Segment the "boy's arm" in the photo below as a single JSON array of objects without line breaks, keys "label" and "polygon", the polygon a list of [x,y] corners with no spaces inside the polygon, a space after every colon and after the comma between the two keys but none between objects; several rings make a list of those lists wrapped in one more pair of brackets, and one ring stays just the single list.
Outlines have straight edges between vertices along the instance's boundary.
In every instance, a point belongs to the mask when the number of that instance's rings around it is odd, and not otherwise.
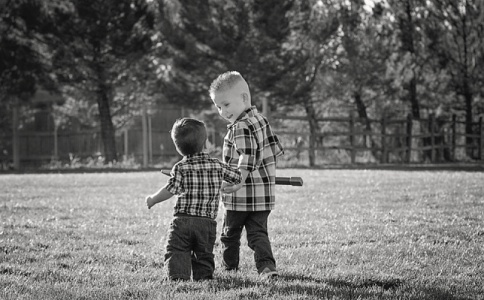
[{"label": "boy's arm", "polygon": [[156,204],[167,200],[173,196],[173,194],[169,192],[166,188],[166,186],[163,187],[155,193],[151,195],[146,197],[146,202],[148,209],[149,209]]},{"label": "boy's arm", "polygon": [[238,156],[238,168],[242,175],[242,182],[239,184],[223,184],[221,191],[224,193],[232,193],[238,190],[242,187],[250,173],[256,169],[257,169],[261,159],[260,150],[258,146],[257,138],[247,124],[241,122],[234,128],[233,139],[233,143]]},{"label": "boy's arm", "polygon": [[239,172],[240,171],[242,176],[242,180],[240,184],[241,185],[245,182],[247,178],[249,173],[251,172],[249,171],[248,170],[243,168],[239,168]]},{"label": "boy's arm", "polygon": [[250,172],[246,169],[242,168],[239,168],[240,173],[241,171],[242,178],[241,182],[237,184],[229,184],[225,182],[222,185],[222,189],[220,190],[224,193],[232,193],[238,190],[242,187],[246,180]]}]

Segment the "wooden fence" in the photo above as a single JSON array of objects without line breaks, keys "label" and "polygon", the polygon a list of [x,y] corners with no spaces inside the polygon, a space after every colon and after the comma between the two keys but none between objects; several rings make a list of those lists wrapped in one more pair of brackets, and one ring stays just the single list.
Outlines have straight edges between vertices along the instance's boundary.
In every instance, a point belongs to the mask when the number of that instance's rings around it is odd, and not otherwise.
[{"label": "wooden fence", "polygon": [[[321,130],[313,135],[316,141],[313,145],[309,144],[309,133],[307,117],[271,115],[271,120],[282,139],[287,152],[295,154],[299,160],[299,154],[314,155],[314,164],[357,163],[369,163],[361,156],[371,157],[373,162],[392,163],[453,162],[469,158],[484,161],[484,134],[482,117],[472,124],[474,134],[465,134],[465,122],[454,116],[450,119],[444,120],[431,115],[425,119],[415,120],[410,116],[400,120],[384,118],[379,120],[362,120],[351,114],[347,117],[335,118],[321,118],[317,120]],[[99,131],[53,132],[19,131],[19,155],[23,166],[37,167],[52,160],[68,161],[74,157],[81,158],[101,156],[103,148]],[[118,132],[116,142],[120,157],[134,157],[136,161],[143,162],[144,166],[157,164],[177,156],[167,128],[158,129],[169,125],[156,125],[157,130],[152,128],[150,118],[145,128],[136,127]],[[346,160],[322,162],[321,157],[327,157],[332,150],[344,154]],[[216,146],[221,146],[223,136],[217,131],[209,132],[209,141]],[[2,154],[2,168],[5,169],[5,161],[12,161],[11,155]],[[11,136],[3,136],[2,139],[11,139]],[[291,122],[303,122],[297,126]],[[293,128],[299,128],[301,132],[296,132]],[[169,122],[163,118],[163,122]]]},{"label": "wooden fence", "polygon": [[[19,151],[19,157],[21,168],[35,168],[47,164],[52,161],[61,161],[64,163],[68,163],[74,159],[82,159],[91,158],[96,159],[103,156],[103,145],[100,132],[97,130],[85,130],[83,131],[69,132],[19,131],[18,135]],[[124,160],[134,158],[135,161],[143,165],[143,161],[147,161],[147,165],[153,165],[169,161],[173,158],[179,156],[173,144],[168,130],[158,129],[152,129],[150,125],[144,139],[143,134],[143,128],[136,127],[124,130],[120,130],[116,135],[115,140],[119,158]],[[12,160],[11,151],[6,150],[10,155],[3,154],[0,158],[0,170],[10,169]],[[212,143],[220,145],[220,142],[215,141],[220,137],[214,132],[209,132],[209,139]],[[11,135],[0,136],[0,138],[7,140],[13,139]]]},{"label": "wooden fence", "polygon": [[[102,156],[103,146],[99,130],[56,130],[50,110],[35,114],[35,125],[41,124],[46,125],[50,122],[52,126],[32,126],[32,122],[26,126],[27,130],[12,129],[12,134],[0,135],[0,170],[13,169],[35,168],[52,161],[58,161],[67,162],[90,157],[96,159]],[[132,128],[117,130],[115,138],[119,160],[133,157],[144,166],[151,164],[166,157],[178,155],[169,136],[169,130],[175,120],[185,114],[184,108],[166,104],[161,106],[152,114],[147,114],[147,109],[143,108],[141,115],[133,120]],[[13,111],[13,124],[19,124],[19,109],[17,106]],[[44,131],[36,130],[42,127]],[[38,116],[42,117],[37,121]]]},{"label": "wooden fence", "polygon": [[[371,153],[374,159],[381,163],[409,163],[457,161],[463,158],[457,156],[460,148],[465,157],[483,161],[484,135],[482,117],[472,124],[474,134],[465,134],[465,122],[458,119],[454,114],[450,120],[444,120],[431,115],[425,119],[414,120],[410,114],[404,119],[391,119],[383,118],[379,120],[367,120],[356,118],[352,112],[348,117],[334,118],[321,118],[317,119],[318,124],[332,123],[313,135],[317,142],[313,145],[309,145],[308,117],[294,116],[271,115],[271,119],[280,127],[277,133],[285,138],[282,139],[290,142],[285,144],[285,149],[296,153],[298,157],[301,152],[308,152],[310,157],[316,151],[328,152],[332,150],[345,151],[349,158],[348,163],[355,164],[359,155],[365,152]],[[286,130],[288,121],[305,122],[305,125],[293,126],[290,130]],[[304,128],[303,132],[294,132],[293,127]]]}]

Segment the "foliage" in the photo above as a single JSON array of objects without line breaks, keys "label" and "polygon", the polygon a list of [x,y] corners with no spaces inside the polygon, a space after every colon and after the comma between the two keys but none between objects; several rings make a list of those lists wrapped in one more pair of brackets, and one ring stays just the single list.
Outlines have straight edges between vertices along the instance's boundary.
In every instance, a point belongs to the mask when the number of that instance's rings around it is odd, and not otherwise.
[{"label": "foliage", "polygon": [[[8,10],[2,11],[0,26],[2,34],[0,64],[1,76],[8,84],[2,86],[0,98],[23,97],[27,102],[38,88],[51,89],[62,92],[65,97],[76,101],[88,103],[94,100],[98,109],[98,115],[93,115],[101,128],[107,162],[114,161],[117,157],[114,140],[114,129],[113,118],[117,126],[125,123],[128,116],[148,98],[142,90],[149,82],[136,69],[146,70],[151,61],[143,56],[159,43],[152,30],[155,20],[155,4],[148,4],[145,0],[104,1],[89,0],[55,1],[46,2],[33,0],[26,1],[7,1],[5,6]],[[69,115],[62,115],[62,111],[72,113],[76,105],[71,101],[66,109],[56,109],[56,119],[61,123],[67,119]],[[137,101],[133,101],[132,86],[136,86]],[[139,82],[147,83],[140,86]],[[122,84],[123,90],[119,93]]]},{"label": "foliage", "polygon": [[41,170],[52,170],[56,171],[69,170],[105,170],[120,169],[133,170],[140,169],[141,165],[137,162],[134,156],[127,157],[118,162],[117,161],[106,163],[104,157],[100,155],[96,157],[89,157],[82,159],[70,153],[68,162],[64,162],[60,160],[56,159],[52,159],[48,164],[45,164],[40,167]]},{"label": "foliage", "polygon": [[0,87],[0,102],[4,103],[11,100],[12,97],[19,98],[25,101],[34,94],[38,86],[42,86],[47,89],[56,90],[55,79],[52,73],[52,67],[50,63],[50,57],[47,48],[50,37],[48,34],[48,27],[49,11],[54,4],[50,3],[46,4],[42,1],[38,0],[30,0],[28,1],[4,1],[0,2],[0,81],[3,83]]},{"label": "foliage", "polygon": [[159,1],[162,20],[160,30],[172,56],[171,67],[168,78],[162,82],[163,92],[167,94],[168,99],[177,103],[194,107],[209,106],[208,87],[218,74],[228,70],[238,70],[249,82],[256,101],[265,95],[267,90],[284,70],[281,58],[277,56],[281,44],[289,32],[288,28],[287,11],[291,6],[292,1],[226,1],[222,2],[213,0],[197,1],[184,0],[186,1]]},{"label": "foliage", "polygon": [[[0,2],[0,46],[0,110],[11,111],[11,100],[19,98],[27,103],[37,88],[60,92],[66,100],[64,106],[55,108],[55,116],[60,126],[70,127],[78,113],[82,126],[102,126],[107,161],[114,161],[117,156],[113,138],[115,130],[127,125],[145,108],[152,110],[168,101],[198,111],[210,111],[211,103],[207,92],[209,84],[220,72],[239,70],[250,83],[255,106],[268,99],[272,110],[281,113],[301,113],[309,118],[309,128],[297,128],[311,132],[310,146],[316,145],[322,129],[315,120],[328,115],[347,115],[354,110],[365,122],[363,130],[373,130],[370,120],[388,117],[402,118],[411,113],[414,119],[424,119],[430,114],[438,114],[442,117],[456,112],[466,116],[466,130],[468,134],[476,132],[471,122],[484,113],[484,63],[483,38],[484,3],[478,0],[378,0],[374,1],[316,0],[303,1],[279,0],[218,1],[214,0],[141,0],[103,1],[97,0],[41,1],[37,0],[9,1]],[[0,113],[0,123],[4,129],[10,126],[9,113]],[[466,144],[476,143],[469,136]]]},{"label": "foliage", "polygon": [[[478,101],[482,103],[482,93],[484,62],[484,43],[483,39],[484,29],[478,25],[484,23],[483,2],[474,0],[454,1],[431,1],[429,13],[432,17],[432,29],[436,35],[430,35],[433,43],[430,52],[438,57],[439,66],[446,69],[449,77],[448,87],[455,95],[452,109],[465,111],[466,121],[466,134],[474,134],[473,117],[477,109],[483,107],[476,105]],[[468,137],[467,144],[473,143],[473,139]]]},{"label": "foliage", "polygon": [[[244,237],[242,241],[240,270],[236,273],[223,271],[217,238],[215,279],[201,282],[167,282],[163,280],[163,246],[175,199],[171,199],[148,211],[143,197],[163,186],[168,178],[158,172],[1,175],[4,186],[0,199],[0,254],[0,299],[302,299],[479,299],[484,294],[483,211],[483,172],[360,170],[305,170],[287,169],[278,171],[278,176],[303,176],[304,188],[277,186],[277,206],[269,218],[269,234],[280,273],[279,279],[267,282],[257,277],[252,254]],[[220,212],[217,218],[219,234],[222,225]]]},{"label": "foliage", "polygon": [[72,0],[70,11],[55,11],[54,17],[57,24],[61,24],[53,33],[58,40],[53,57],[57,75],[61,84],[75,93],[78,99],[93,99],[98,104],[99,120],[107,163],[117,160],[117,156],[114,139],[115,131],[113,119],[117,111],[129,106],[130,101],[129,97],[123,101],[123,97],[116,97],[116,89],[117,83],[123,80],[129,82],[128,86],[137,82],[139,73],[133,72],[132,76],[127,73],[140,63],[140,58],[150,51],[153,42],[151,29],[154,25],[155,19],[153,8],[143,0],[109,1],[76,1]]},{"label": "foliage", "polygon": [[[355,109],[361,118],[398,117],[406,117],[407,112],[411,112],[416,119],[425,117],[429,114],[455,111],[460,106],[454,101],[459,92],[456,85],[467,76],[451,75],[466,69],[452,64],[452,57],[464,51],[456,49],[462,42],[449,47],[443,42],[464,38],[459,27],[444,34],[446,26],[459,25],[443,7],[456,9],[471,24],[478,24],[482,16],[474,13],[479,11],[479,1],[461,1],[461,5],[454,1],[435,1],[438,5],[428,1],[398,1],[388,0],[369,3],[364,1],[283,1],[278,3],[253,1],[225,3],[223,15],[220,14],[220,5],[211,1],[198,2],[182,1],[174,2],[162,1],[170,21],[162,31],[168,36],[166,43],[177,49],[171,71],[172,75],[180,72],[188,76],[182,80],[184,88],[172,91],[182,98],[187,90],[203,96],[184,97],[190,99],[207,99],[204,94],[210,81],[215,75],[213,69],[236,68],[248,77],[257,100],[263,97],[270,99],[272,109],[285,112],[295,110],[297,106],[303,107],[308,118],[312,119],[325,114],[330,110],[341,110],[347,116],[347,109]],[[479,26],[468,26],[470,41],[474,43],[469,49],[479,49]],[[469,119],[482,105],[482,97],[474,93],[475,97],[467,114]],[[477,70],[482,66],[481,50],[471,50],[478,56],[465,60]],[[468,83],[477,87],[480,79],[474,75]],[[309,131],[316,134],[320,130],[315,124]],[[197,10],[194,6],[204,7]]]}]

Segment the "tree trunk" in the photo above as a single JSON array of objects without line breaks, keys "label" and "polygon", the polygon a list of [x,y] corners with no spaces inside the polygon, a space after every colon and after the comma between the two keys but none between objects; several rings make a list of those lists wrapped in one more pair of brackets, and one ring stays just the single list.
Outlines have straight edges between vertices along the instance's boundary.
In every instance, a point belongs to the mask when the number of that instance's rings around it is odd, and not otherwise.
[{"label": "tree trunk", "polygon": [[317,117],[316,112],[310,100],[306,100],[304,104],[309,123],[309,128],[310,132],[309,139],[309,148],[308,152],[309,160],[309,166],[314,168],[316,161],[315,148],[317,147],[318,143],[317,135],[320,131],[319,126],[317,121]]},{"label": "tree trunk", "polygon": [[420,119],[420,109],[418,100],[417,95],[417,85],[415,75],[414,76],[411,80],[408,87],[409,91],[409,99],[411,104],[411,108],[412,116],[415,119]]},{"label": "tree trunk", "polygon": [[97,95],[97,101],[100,120],[101,128],[101,137],[103,142],[105,161],[105,163],[108,163],[117,161],[117,154],[115,140],[115,132],[111,114],[110,110],[109,95],[109,87],[106,83],[104,79],[104,71],[99,69],[99,81]]},{"label": "tree trunk", "polygon": [[[412,9],[410,0],[405,1],[405,12],[406,18],[401,20],[402,40],[402,46],[403,50],[415,55],[414,36],[414,27],[412,15]],[[408,99],[410,103],[412,115],[414,119],[420,119],[420,109],[418,100],[417,95],[417,87],[416,74],[412,69],[412,77],[406,88],[408,92]]]},{"label": "tree trunk", "polygon": [[19,170],[20,168],[20,155],[19,134],[18,130],[19,126],[19,101],[17,97],[13,105],[12,127],[12,151],[13,169],[15,170]]},{"label": "tree trunk", "polygon": [[371,152],[374,157],[374,158],[378,158],[378,153],[375,141],[373,139],[371,133],[372,132],[371,125],[369,118],[368,118],[366,106],[362,100],[360,91],[355,91],[353,95],[357,109],[358,115],[358,117],[364,120],[365,124],[365,128],[369,135],[365,135],[365,142],[368,137],[370,141]]},{"label": "tree trunk", "polygon": [[472,94],[469,88],[468,82],[467,81],[465,77],[463,85],[465,102],[465,131],[467,136],[466,137],[466,152],[469,157],[473,157],[473,147],[474,139],[468,135],[473,135],[473,129],[472,122],[473,118],[472,107]]},{"label": "tree trunk", "polygon": [[468,135],[470,135],[473,133],[472,122],[473,117],[472,114],[472,92],[470,86],[470,70],[469,72],[470,57],[469,48],[468,50],[469,39],[467,33],[467,23],[466,16],[465,13],[462,17],[462,24],[463,28],[462,32],[463,46],[463,57],[462,80],[462,90],[465,101],[465,110],[466,114],[465,119],[466,143],[466,152],[469,157],[473,158],[473,145],[474,139]]}]

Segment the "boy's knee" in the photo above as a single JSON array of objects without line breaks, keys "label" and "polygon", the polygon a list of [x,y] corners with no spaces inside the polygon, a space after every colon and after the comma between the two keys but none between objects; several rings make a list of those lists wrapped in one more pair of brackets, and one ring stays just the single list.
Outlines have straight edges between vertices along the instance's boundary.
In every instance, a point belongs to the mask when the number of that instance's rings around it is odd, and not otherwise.
[{"label": "boy's knee", "polygon": [[242,227],[224,227],[222,230],[222,238],[237,238],[241,236],[242,231]]},{"label": "boy's knee", "polygon": [[191,275],[191,261],[189,252],[167,252],[165,254],[164,267],[167,277],[172,280],[178,279],[183,280],[189,280]]}]

